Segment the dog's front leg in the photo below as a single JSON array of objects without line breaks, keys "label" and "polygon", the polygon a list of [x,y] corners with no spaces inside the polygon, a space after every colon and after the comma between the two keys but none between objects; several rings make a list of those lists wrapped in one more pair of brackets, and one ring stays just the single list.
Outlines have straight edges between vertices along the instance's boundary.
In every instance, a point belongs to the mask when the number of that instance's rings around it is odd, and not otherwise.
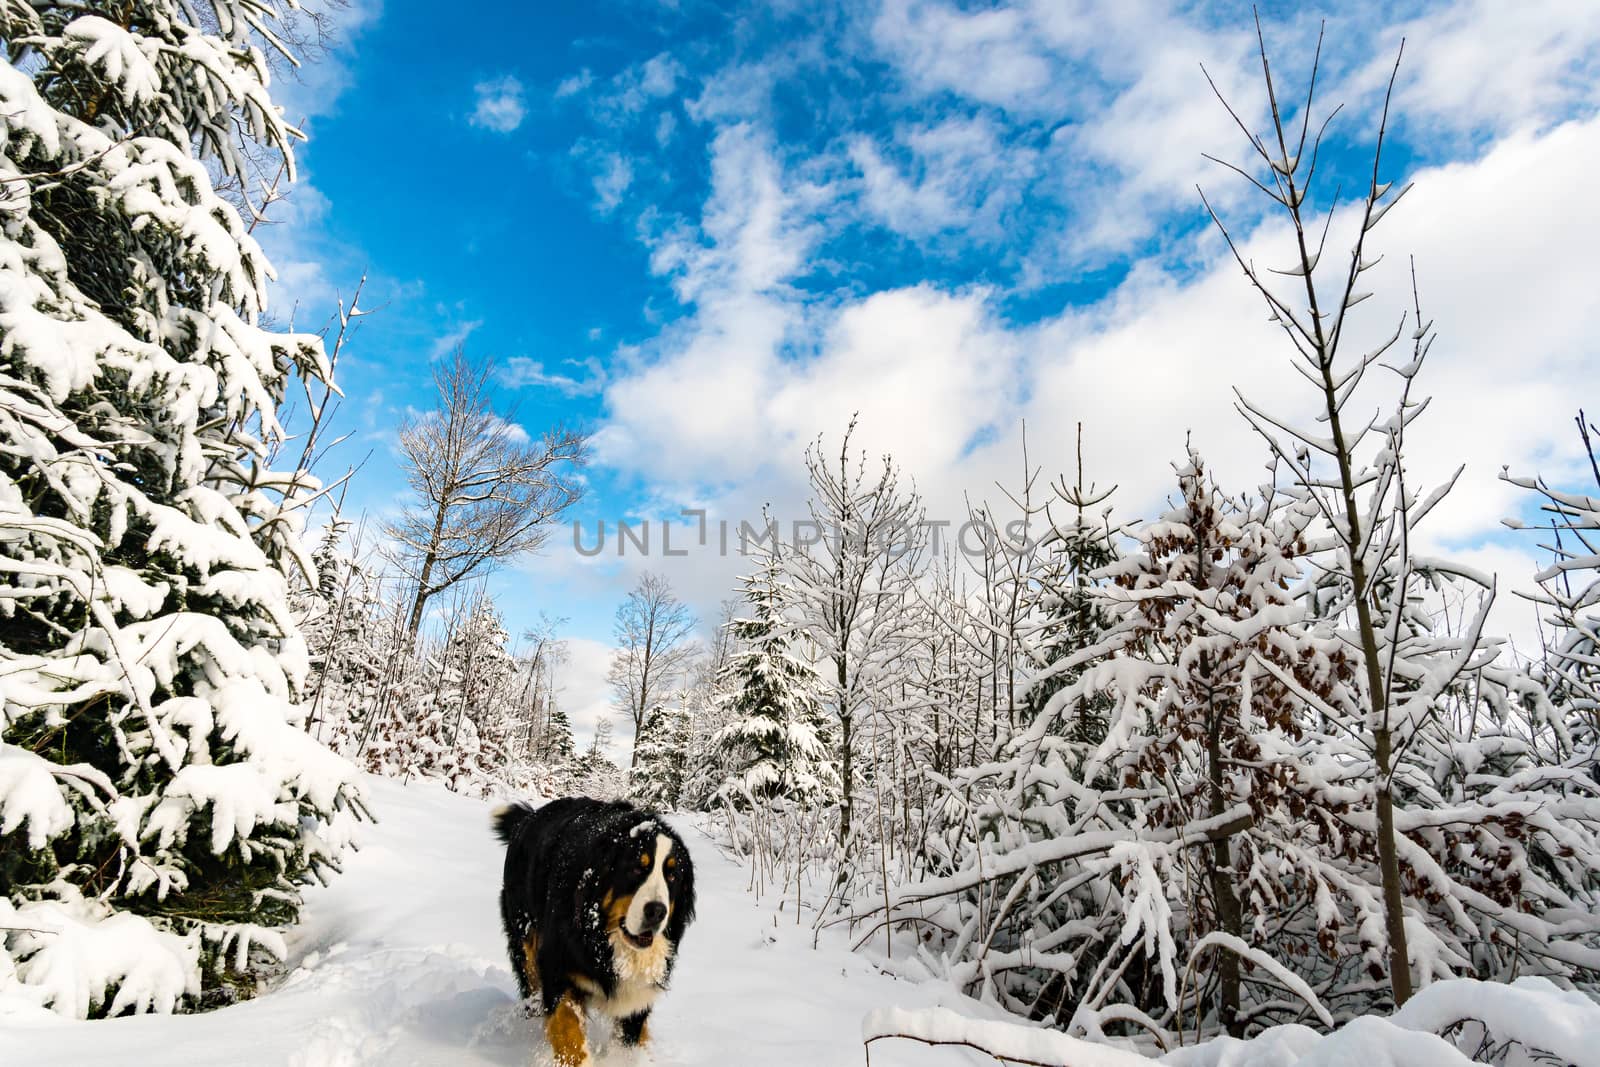
[{"label": "dog's front leg", "polygon": [[585,1036],[583,1008],[570,992],[562,995],[546,1019],[545,1030],[557,1067],[590,1067],[591,1062]]},{"label": "dog's front leg", "polygon": [[619,1020],[616,1026],[617,1035],[624,1045],[633,1046],[639,1046],[645,1044],[648,1040],[647,1021],[651,1011],[647,1009]]}]

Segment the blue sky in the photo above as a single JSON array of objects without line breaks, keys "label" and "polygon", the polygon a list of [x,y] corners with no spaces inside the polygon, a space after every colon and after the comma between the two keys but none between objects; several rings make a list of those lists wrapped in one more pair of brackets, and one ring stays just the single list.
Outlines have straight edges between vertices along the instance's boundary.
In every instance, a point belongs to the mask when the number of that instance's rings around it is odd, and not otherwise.
[{"label": "blue sky", "polygon": [[[281,270],[275,311],[311,329],[366,270],[369,316],[343,364],[341,428],[355,435],[330,465],[371,457],[353,484],[346,509],[382,516],[400,500],[393,433],[407,410],[428,404],[430,363],[458,342],[499,362],[502,405],[532,434],[561,421],[596,435],[582,520],[662,519],[694,506],[731,521],[802,508],[804,444],[861,413],[861,442],[895,455],[943,517],[1020,471],[1023,424],[1033,463],[1065,470],[1079,420],[1090,473],[1119,487],[1120,512],[1147,516],[1161,503],[1188,434],[1232,486],[1258,481],[1264,456],[1230,403],[1229,385],[1292,414],[1312,404],[1198,206],[1197,180],[1265,260],[1286,256],[1259,198],[1200,154],[1239,158],[1245,145],[1201,77],[1201,61],[1250,122],[1264,115],[1249,5],[888,0],[854,3],[589,2],[475,6],[471,28],[442,41],[437,6],[357,1],[344,13],[340,46],[282,93],[292,118],[307,118],[301,183],[263,239]],[[1592,383],[1600,312],[1591,257],[1600,229],[1587,192],[1600,159],[1600,7],[1586,2],[1261,5],[1277,75],[1298,95],[1321,19],[1328,20],[1320,99],[1346,105],[1330,136],[1329,173],[1356,177],[1388,66],[1406,36],[1388,176],[1418,181],[1379,242],[1397,265],[1415,253],[1426,305],[1442,335],[1428,375],[1436,406],[1413,436],[1421,475],[1441,477],[1462,462],[1469,472],[1430,534],[1433,544],[1525,584],[1533,550],[1497,528],[1522,502],[1495,478],[1501,466],[1577,477],[1570,408],[1600,405]],[[561,615],[573,645],[567,699],[582,726],[604,712],[603,676],[613,608],[642,566],[665,571],[705,618],[730,591],[740,563],[703,550],[681,559],[583,559],[562,530],[545,552],[494,579],[513,625]],[[1382,276],[1369,320],[1376,336],[1401,308],[1402,276]]]}]

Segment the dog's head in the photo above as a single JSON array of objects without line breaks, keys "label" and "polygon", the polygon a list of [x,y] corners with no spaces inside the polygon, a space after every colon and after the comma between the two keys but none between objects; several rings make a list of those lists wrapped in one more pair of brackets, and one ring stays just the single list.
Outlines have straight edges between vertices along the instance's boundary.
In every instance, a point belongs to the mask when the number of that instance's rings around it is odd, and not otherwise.
[{"label": "dog's head", "polygon": [[693,914],[693,865],[687,849],[677,834],[656,818],[635,811],[633,818],[620,823],[610,837],[608,853],[595,872],[605,892],[605,933],[618,932],[625,943],[641,951],[652,948],[659,936],[676,946]]}]

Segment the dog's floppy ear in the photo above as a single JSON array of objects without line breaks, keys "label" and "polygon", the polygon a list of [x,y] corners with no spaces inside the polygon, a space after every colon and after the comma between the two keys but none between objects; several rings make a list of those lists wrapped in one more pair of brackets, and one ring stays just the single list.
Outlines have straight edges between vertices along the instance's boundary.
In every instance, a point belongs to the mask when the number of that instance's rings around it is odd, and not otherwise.
[{"label": "dog's floppy ear", "polygon": [[686,928],[693,919],[695,900],[693,863],[687,847],[681,840],[676,840],[672,853],[680,858],[678,884],[674,891],[674,905],[665,935],[675,944],[679,943]]}]

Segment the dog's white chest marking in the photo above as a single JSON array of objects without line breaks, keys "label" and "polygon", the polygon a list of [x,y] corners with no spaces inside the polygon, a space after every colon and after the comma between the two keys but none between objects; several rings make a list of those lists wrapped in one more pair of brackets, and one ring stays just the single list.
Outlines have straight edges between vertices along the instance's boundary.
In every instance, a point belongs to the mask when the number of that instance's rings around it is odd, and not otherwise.
[{"label": "dog's white chest marking", "polygon": [[648,949],[639,949],[630,944],[616,931],[610,937],[617,980],[612,996],[603,1003],[603,1011],[615,1018],[625,1018],[647,1009],[661,992],[674,946],[665,936],[658,936]]}]

